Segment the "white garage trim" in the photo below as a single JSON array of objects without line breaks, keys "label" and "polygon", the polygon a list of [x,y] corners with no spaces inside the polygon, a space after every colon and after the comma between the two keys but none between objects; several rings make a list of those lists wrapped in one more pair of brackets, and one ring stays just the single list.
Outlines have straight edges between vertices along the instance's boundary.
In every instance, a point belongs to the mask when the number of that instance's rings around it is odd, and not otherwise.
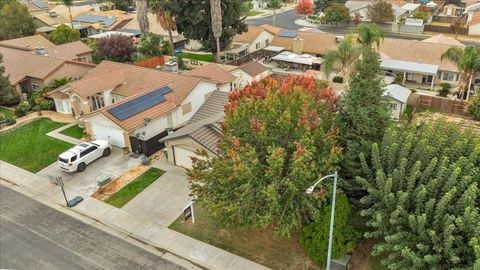
[{"label": "white garage trim", "polygon": [[124,131],[119,129],[111,127],[107,127],[93,123],[92,124],[92,134],[95,139],[103,139],[109,141],[112,145],[124,148],[126,146],[123,132]]}]

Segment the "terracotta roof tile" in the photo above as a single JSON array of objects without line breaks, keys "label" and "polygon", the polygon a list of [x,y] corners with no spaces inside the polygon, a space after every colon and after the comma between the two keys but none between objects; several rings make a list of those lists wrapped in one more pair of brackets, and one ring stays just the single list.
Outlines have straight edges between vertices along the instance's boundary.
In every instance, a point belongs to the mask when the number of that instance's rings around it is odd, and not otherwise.
[{"label": "terracotta roof tile", "polygon": [[94,52],[91,48],[81,41],[74,41],[76,42],[71,42],[59,45],[57,45],[47,50],[50,55],[57,58],[68,59],[73,60],[79,58],[79,56],[85,54]]},{"label": "terracotta roof tile", "polygon": [[[316,54],[324,54],[328,50],[335,49],[337,44],[335,35],[327,33],[301,32],[298,32],[297,37],[304,40],[303,45],[303,53]],[[275,46],[283,47],[290,52],[292,49],[293,38],[284,37],[280,37],[276,36],[278,37],[274,37],[270,45]]]},{"label": "terracotta roof tile", "polygon": [[265,30],[275,35],[279,35],[277,34],[283,29],[272,25],[266,24],[264,24],[259,27],[266,29]]},{"label": "terracotta roof tile", "polygon": [[219,65],[214,63],[213,63],[198,68],[190,71],[186,74],[193,76],[203,78],[214,81],[214,82],[224,84],[234,81],[237,78]]},{"label": "terracotta roof tile", "polygon": [[32,50],[36,48],[37,47],[41,47],[48,48],[56,46],[46,38],[41,35],[34,35],[30,36],[2,41],[0,41],[0,46],[4,47],[8,47],[28,50]]},{"label": "terracotta roof tile", "polygon": [[253,77],[257,77],[256,76],[261,74],[266,71],[267,71],[267,68],[263,65],[257,61],[255,62],[246,63],[238,68]]},{"label": "terracotta roof tile", "polygon": [[426,42],[438,44],[444,44],[454,46],[459,46],[463,47],[467,46],[465,45],[456,39],[451,37],[446,36],[442,34],[437,35],[421,41],[423,42]]},{"label": "terracotta roof tile", "polygon": [[478,12],[473,13],[472,18],[469,22],[468,25],[470,26],[475,25],[480,23],[480,11],[476,11]]},{"label": "terracotta roof tile", "polygon": [[240,34],[235,35],[233,39],[233,42],[246,43],[250,43],[254,42],[257,37],[265,30],[264,28],[252,25],[248,25],[247,27],[248,27],[247,31]]}]

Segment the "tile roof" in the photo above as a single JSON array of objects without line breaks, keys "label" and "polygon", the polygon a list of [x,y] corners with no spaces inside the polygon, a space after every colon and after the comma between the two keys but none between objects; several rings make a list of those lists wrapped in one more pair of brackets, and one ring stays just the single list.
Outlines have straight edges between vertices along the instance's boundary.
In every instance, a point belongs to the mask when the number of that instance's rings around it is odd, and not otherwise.
[{"label": "tile roof", "polygon": [[456,39],[451,37],[446,36],[442,34],[439,34],[426,39],[422,40],[422,42],[426,42],[440,44],[445,44],[453,46],[457,46],[463,47],[467,46],[465,45]]},{"label": "tile roof", "polygon": [[[303,53],[318,54],[324,54],[328,50],[332,50],[336,48],[337,44],[335,35],[328,33],[301,32],[298,32],[297,37],[304,40],[303,45]],[[281,37],[275,36],[270,44],[270,45],[275,46],[284,47],[285,50],[292,51],[292,44],[293,38],[285,37]]]},{"label": "tile roof", "polygon": [[13,85],[19,82],[27,76],[36,78],[43,79],[62,66],[66,64],[85,65],[94,67],[95,65],[91,64],[54,58],[53,57],[36,55],[31,52],[27,52],[10,48],[0,47],[0,52],[3,56],[4,64],[6,71],[9,75],[10,83]]},{"label": "tile roof", "polygon": [[267,68],[263,65],[257,61],[253,62],[247,63],[239,67],[239,69],[243,71],[253,77],[257,77],[256,76],[261,74],[266,71],[267,71]]},{"label": "tile roof", "polygon": [[78,59],[81,55],[94,52],[92,51],[94,50],[81,41],[74,41],[76,42],[71,42],[59,45],[57,45],[47,50],[49,55],[53,57],[72,60]]},{"label": "tile roof", "polygon": [[247,31],[240,34],[235,35],[233,39],[233,42],[246,43],[251,43],[255,41],[255,40],[265,29],[261,27],[252,25],[247,25],[248,28]]},{"label": "tile roof", "polygon": [[32,14],[33,17],[38,20],[49,26],[52,26],[62,24],[66,24],[70,22],[70,21],[68,18],[61,15],[57,14],[53,17],[48,14],[50,13],[40,13],[36,14]]},{"label": "tile roof", "polygon": [[192,117],[189,123],[196,122],[213,115],[219,113],[223,113],[225,105],[228,103],[228,94],[229,93],[217,90],[211,93],[207,99]]},{"label": "tile roof", "polygon": [[385,38],[381,44],[379,49],[382,58],[398,60],[425,64],[438,65],[440,70],[447,71],[458,72],[458,69],[454,63],[448,60],[441,60],[441,55],[449,49],[451,45],[431,43],[414,40],[410,40],[389,38]]},{"label": "tile roof", "polygon": [[283,29],[272,25],[266,24],[262,24],[264,25],[260,25],[260,27],[265,29],[267,31],[275,35],[279,35],[277,34]]},{"label": "tile roof", "polygon": [[217,83],[224,84],[234,81],[237,78],[219,65],[214,63],[209,64],[192,70],[187,73],[189,75],[206,79],[213,81]]},{"label": "tile roof", "polygon": [[3,47],[8,47],[20,49],[31,50],[35,49],[37,47],[42,47],[47,48],[54,47],[55,45],[42,35],[34,35],[30,36],[2,41],[0,41],[0,46]]},{"label": "tile roof", "polygon": [[475,25],[480,23],[480,11],[476,11],[478,12],[473,13],[472,18],[468,23],[469,26]]},{"label": "tile roof", "polygon": [[387,85],[385,88],[384,96],[389,96],[396,100],[405,104],[406,104],[409,96],[410,96],[411,92],[409,89],[397,84],[390,84],[392,85]]}]

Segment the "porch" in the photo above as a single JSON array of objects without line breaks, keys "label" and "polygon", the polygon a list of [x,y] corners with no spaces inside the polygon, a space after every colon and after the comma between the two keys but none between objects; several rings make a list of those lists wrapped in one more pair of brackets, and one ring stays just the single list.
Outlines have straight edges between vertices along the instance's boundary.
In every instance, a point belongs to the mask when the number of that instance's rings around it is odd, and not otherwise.
[{"label": "porch", "polygon": [[248,44],[246,44],[232,43],[232,44],[223,51],[222,51],[220,56],[222,61],[225,62],[229,62],[245,56],[248,55]]},{"label": "porch", "polygon": [[430,89],[428,90],[435,91],[435,81],[437,77],[439,65],[425,64],[405,61],[389,59],[383,59],[382,58],[380,68],[389,73],[393,74],[397,76],[401,76],[402,80],[402,85],[409,85],[413,88]]}]

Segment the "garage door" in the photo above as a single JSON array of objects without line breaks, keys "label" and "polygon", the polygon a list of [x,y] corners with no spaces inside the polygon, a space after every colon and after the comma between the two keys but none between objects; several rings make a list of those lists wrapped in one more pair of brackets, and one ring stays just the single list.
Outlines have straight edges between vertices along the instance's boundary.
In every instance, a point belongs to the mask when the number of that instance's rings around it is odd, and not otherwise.
[{"label": "garage door", "polygon": [[96,139],[103,139],[109,141],[112,145],[120,147],[126,147],[125,142],[123,134],[123,131],[115,128],[101,126],[92,123],[92,127],[93,137]]},{"label": "garage door", "polygon": [[177,166],[179,166],[189,169],[193,168],[192,167],[192,161],[190,157],[199,157],[192,151],[188,150],[178,147],[174,147],[175,155],[175,162]]}]

